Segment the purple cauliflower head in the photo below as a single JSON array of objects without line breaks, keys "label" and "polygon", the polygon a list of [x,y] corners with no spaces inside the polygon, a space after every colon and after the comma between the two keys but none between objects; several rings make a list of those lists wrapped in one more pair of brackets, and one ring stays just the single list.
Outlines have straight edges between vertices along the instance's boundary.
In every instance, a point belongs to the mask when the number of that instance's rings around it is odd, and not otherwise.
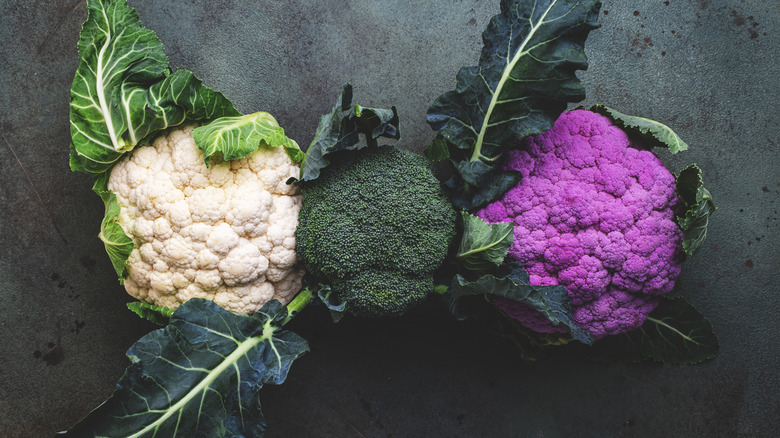
[{"label": "purple cauliflower head", "polygon": [[[523,141],[521,148],[509,152],[504,168],[520,171],[522,180],[500,199],[477,211],[476,215],[490,223],[515,222],[514,240],[507,257],[522,263],[530,275],[530,283],[536,285],[562,285],[567,289],[572,306],[574,322],[597,339],[639,328],[657,304],[658,296],[670,292],[680,271],[682,232],[674,221],[679,201],[675,189],[675,178],[652,152],[632,140],[606,117],[586,110],[576,110],[562,114],[551,130]],[[494,303],[507,314],[531,329],[540,332],[564,332],[565,327],[555,326],[540,314],[526,305],[498,297]]]}]

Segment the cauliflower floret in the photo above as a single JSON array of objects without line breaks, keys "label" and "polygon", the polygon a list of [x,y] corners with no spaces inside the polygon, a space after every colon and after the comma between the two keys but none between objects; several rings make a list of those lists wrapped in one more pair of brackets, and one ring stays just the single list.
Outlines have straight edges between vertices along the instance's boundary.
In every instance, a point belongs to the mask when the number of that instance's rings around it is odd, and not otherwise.
[{"label": "cauliflower floret", "polygon": [[298,175],[299,170],[281,147],[262,147],[247,158],[206,167],[203,154],[194,143],[191,126],[172,130],[154,140],[150,145],[137,149],[113,168],[107,187],[116,194],[121,210],[118,222],[135,244],[127,262],[127,277],[124,283],[128,293],[142,301],[173,308],[194,297],[210,299],[230,311],[252,314],[273,298],[287,304],[300,288],[303,274],[294,251],[301,197],[296,186],[285,184],[289,177]]},{"label": "cauliflower floret", "polygon": [[214,302],[228,310],[239,313],[245,313],[244,309],[258,307],[275,297],[275,290],[274,285],[268,282],[261,282],[263,283],[244,285],[230,288],[216,293],[214,297]]},{"label": "cauliflower floret", "polygon": [[226,285],[232,286],[249,283],[256,279],[265,273],[268,268],[269,264],[268,258],[264,257],[258,248],[253,245],[247,240],[244,240],[228,253],[219,263],[219,271]]},{"label": "cauliflower floret", "polygon": [[[670,292],[680,271],[682,232],[674,221],[679,200],[676,194],[674,177],[652,153],[632,143],[627,134],[601,115],[581,109],[561,114],[553,129],[524,141],[523,147],[508,154],[505,168],[519,171],[523,179],[500,199],[477,211],[478,216],[491,223],[511,221],[515,222],[514,241],[508,252],[508,258],[521,262],[528,271],[531,283],[537,285],[563,285],[569,293],[575,323],[589,332],[595,339],[632,330],[640,326],[657,304],[657,296]],[[498,298],[494,301],[499,308],[531,329],[540,332],[567,331],[563,326],[555,326],[532,308],[507,299]]]}]

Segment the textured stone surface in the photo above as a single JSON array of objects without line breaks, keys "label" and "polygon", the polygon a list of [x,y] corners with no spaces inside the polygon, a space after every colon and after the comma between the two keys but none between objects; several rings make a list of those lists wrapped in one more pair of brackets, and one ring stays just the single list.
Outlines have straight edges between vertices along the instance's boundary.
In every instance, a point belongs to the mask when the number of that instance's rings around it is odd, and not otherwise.
[{"label": "textured stone surface", "polygon": [[[684,265],[679,287],[713,322],[722,344],[717,359],[697,366],[605,365],[574,357],[552,363],[523,363],[508,345],[475,325],[456,323],[433,305],[395,321],[345,321],[335,326],[312,312],[291,325],[311,342],[312,352],[297,362],[284,386],[266,388],[262,398],[273,437],[455,437],[561,437],[772,436],[778,428],[778,306],[780,159],[777,146],[779,5],[765,0],[657,0],[640,2],[604,1],[600,28],[587,43],[592,68],[581,74],[589,94],[586,104],[601,102],[625,112],[668,122],[692,147],[680,156],[659,155],[673,171],[696,161],[719,207],[711,222],[711,234],[698,256]],[[152,327],[125,310],[126,297],[96,236],[102,215],[102,203],[91,191],[89,178],[68,171],[68,89],[77,64],[76,43],[85,8],[81,1],[0,1],[0,100],[4,108],[0,116],[0,298],[0,433],[1,437],[41,437],[65,429],[107,397],[127,364],[123,351]],[[481,47],[480,33],[498,7],[498,1],[225,1],[130,1],[165,43],[173,66],[191,69],[209,85],[226,93],[242,111],[269,110],[301,145],[309,143],[319,115],[330,108],[343,82],[353,83],[357,102],[373,106],[397,105],[402,120],[403,146],[420,151],[433,137],[423,118],[429,102],[452,87],[458,67],[475,64]]]}]

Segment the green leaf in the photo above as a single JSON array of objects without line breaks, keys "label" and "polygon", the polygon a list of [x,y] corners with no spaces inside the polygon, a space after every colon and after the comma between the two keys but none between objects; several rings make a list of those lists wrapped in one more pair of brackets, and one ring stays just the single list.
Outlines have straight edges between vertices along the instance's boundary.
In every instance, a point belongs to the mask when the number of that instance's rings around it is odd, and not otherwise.
[{"label": "green leaf", "polygon": [[294,162],[300,162],[304,154],[294,141],[285,136],[284,130],[270,114],[265,112],[257,112],[249,115],[230,117],[222,117],[205,125],[193,129],[193,137],[196,144],[205,154],[205,159],[207,166],[212,158],[227,161],[244,158],[262,147],[283,147]]},{"label": "green leaf", "polygon": [[133,241],[124,231],[117,220],[120,213],[120,207],[117,201],[116,195],[108,189],[108,183],[109,173],[107,172],[98,177],[93,185],[93,191],[98,194],[103,201],[105,206],[105,213],[101,225],[99,237],[103,242],[108,255],[121,283],[126,276],[126,266],[128,258],[134,247]]},{"label": "green leaf", "polygon": [[450,157],[449,146],[446,141],[441,135],[437,133],[432,142],[423,152],[425,157],[429,160],[434,162],[439,161],[446,159]]},{"label": "green leaf", "polygon": [[163,326],[167,325],[169,322],[174,310],[163,306],[159,306],[147,303],[138,301],[134,302],[126,303],[127,308],[135,313],[142,318],[150,321],[156,324]]},{"label": "green leaf", "polygon": [[688,146],[671,128],[659,122],[646,118],[626,115],[604,105],[598,104],[591,107],[590,111],[598,113],[607,117],[617,126],[628,133],[639,137],[643,140],[645,145],[652,147],[667,147],[672,154],[687,150]]},{"label": "green leaf", "polygon": [[662,298],[658,306],[649,316],[644,324],[636,330],[619,335],[607,337],[596,342],[593,350],[596,355],[606,359],[633,362],[649,359],[668,364],[693,364],[714,358],[719,348],[719,344],[711,323],[686,299],[678,297],[676,298]]},{"label": "green leaf", "polygon": [[[352,88],[351,84],[345,84],[335,106],[329,113],[321,116],[314,138],[307,149],[306,154],[301,164],[300,180],[305,181],[315,180],[319,176],[320,170],[328,165],[329,161],[324,157],[331,153],[347,150],[356,150],[376,145],[376,140],[380,137],[400,139],[400,132],[398,126],[399,121],[395,107],[389,109],[378,109],[352,105]],[[365,143],[359,142],[362,134],[365,138]]]},{"label": "green leaf", "polygon": [[589,345],[593,342],[591,335],[576,325],[571,318],[571,307],[567,290],[562,286],[534,286],[529,283],[529,276],[518,262],[510,262],[499,267],[495,273],[483,275],[474,280],[470,280],[461,275],[455,275],[450,290],[450,310],[456,318],[462,319],[463,314],[459,308],[461,298],[469,296],[500,296],[533,307],[555,325],[563,324],[568,327],[573,338]]},{"label": "green leaf", "polygon": [[456,260],[466,269],[479,272],[494,269],[502,263],[507,254],[508,249],[514,241],[514,223],[510,222],[498,223],[492,225],[478,217],[472,215],[465,211],[461,211],[463,227],[463,234],[456,255]]},{"label": "green leaf", "polygon": [[78,45],[80,60],[70,91],[71,165],[72,170],[98,175],[106,171],[125,153],[157,131],[180,124],[186,120],[204,120],[240,114],[222,94],[205,87],[190,71],[180,70],[172,73],[162,44],[153,31],[144,27],[134,9],[127,6],[124,0],[111,1],[87,0],[88,16],[83,25]]},{"label": "green leaf", "polygon": [[[211,301],[191,298],[172,314],[169,325],[143,337],[128,349],[127,355],[131,362],[110,398],[70,430],[59,435],[79,437],[205,437],[242,436],[261,437],[266,429],[257,394],[264,384],[283,384],[293,361],[309,350],[306,341],[295,334],[280,328],[303,303],[300,295],[286,308],[275,300],[268,303],[256,314],[247,316],[228,312]],[[312,299],[309,293],[303,300]]]},{"label": "green leaf", "polygon": [[521,180],[521,173],[514,170],[500,171],[495,167],[480,161],[459,161],[452,160],[452,164],[456,170],[453,176],[445,182],[444,186],[454,205],[458,208],[471,211],[478,209],[499,198]]},{"label": "green leaf", "polygon": [[710,193],[703,185],[701,169],[693,163],[679,173],[676,179],[677,192],[685,207],[683,213],[677,216],[677,222],[683,232],[683,239],[682,244],[683,250],[689,257],[693,257],[695,253],[706,238],[709,221],[709,216],[717,209]]},{"label": "green leaf", "polygon": [[660,362],[675,364],[691,364],[714,358],[717,352],[719,344],[710,322],[689,302],[683,298],[663,299],[656,310],[650,314],[645,324],[633,333],[635,341],[641,344],[641,349],[646,356]]},{"label": "green leaf", "polygon": [[501,14],[494,16],[482,35],[484,45],[478,66],[462,68],[458,73],[456,89],[440,96],[428,110],[427,121],[451,146],[450,155],[456,155],[453,150],[465,150],[471,162],[480,161],[492,168],[499,166],[498,158],[505,149],[513,146],[511,140],[541,133],[550,129],[569,103],[582,100],[585,96],[584,88],[575,74],[576,70],[587,68],[587,60],[584,50],[584,42],[589,32],[596,27],[600,2],[596,0],[501,0]]},{"label": "green leaf", "polygon": [[346,312],[347,302],[340,300],[336,294],[334,294],[330,286],[326,285],[318,285],[319,287],[317,292],[317,296],[320,300],[328,309],[334,323],[338,323],[343,317]]}]

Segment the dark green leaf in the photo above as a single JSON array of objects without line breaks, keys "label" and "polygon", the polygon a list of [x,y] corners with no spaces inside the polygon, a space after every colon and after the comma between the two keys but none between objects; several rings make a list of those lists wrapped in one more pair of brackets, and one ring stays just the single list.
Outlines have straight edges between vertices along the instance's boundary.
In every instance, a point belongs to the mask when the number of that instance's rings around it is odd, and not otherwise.
[{"label": "dark green leaf", "polygon": [[[331,153],[347,150],[357,150],[367,146],[375,145],[378,138],[382,137],[396,139],[400,138],[400,132],[398,128],[399,119],[395,108],[389,109],[379,109],[352,105],[352,88],[350,84],[345,84],[336,104],[330,112],[321,117],[314,137],[301,164],[300,181],[308,181],[316,179],[319,175],[322,168],[326,167],[330,162],[324,157]],[[365,143],[359,142],[362,134],[365,138]]]},{"label": "dark green leaf", "polygon": [[[481,162],[489,168],[497,168],[499,155],[512,144],[514,139],[538,134],[550,129],[569,103],[582,100],[585,96],[584,88],[575,74],[577,69],[587,69],[587,59],[584,52],[584,42],[589,32],[596,27],[600,2],[596,0],[502,0],[500,14],[493,17],[483,35],[484,45],[478,66],[462,68],[458,74],[456,90],[445,93],[434,102],[428,110],[427,121],[451,146],[450,155],[455,155],[454,150],[466,150],[470,162]],[[467,185],[487,181],[480,178],[473,182],[475,173],[460,175]],[[473,169],[457,166],[459,171]]]},{"label": "dark green leaf", "polygon": [[173,313],[174,313],[174,309],[137,301],[125,304],[128,308],[142,318],[159,325],[164,326],[168,324]]},{"label": "dark green leaf", "polygon": [[676,180],[677,193],[683,202],[685,207],[683,213],[677,216],[677,221],[683,232],[683,239],[682,244],[683,250],[689,257],[693,256],[706,238],[709,221],[709,216],[717,209],[710,193],[703,185],[701,170],[694,163],[682,170]]},{"label": "dark green leaf", "polygon": [[231,117],[222,117],[205,125],[193,129],[193,138],[198,148],[204,151],[206,164],[209,164],[210,158],[214,157],[219,160],[229,161],[244,158],[262,147],[283,147],[294,162],[300,162],[303,157],[303,153],[295,142],[287,137],[273,116],[265,112],[259,112],[248,115]]},{"label": "dark green leaf", "polygon": [[428,160],[433,161],[440,161],[446,159],[450,157],[449,146],[446,141],[441,135],[437,133],[432,142],[424,151],[424,155]]},{"label": "dark green leaf", "polygon": [[636,330],[616,336],[610,336],[598,341],[594,347],[594,354],[607,359],[633,362],[649,359],[668,364],[695,364],[715,357],[719,347],[718,340],[709,321],[684,298],[662,298],[657,308],[649,316],[646,322]]},{"label": "dark green leaf", "polygon": [[399,120],[396,108],[387,109],[383,109],[363,107],[356,104],[354,107],[349,119],[355,126],[349,125],[348,129],[355,133],[365,134],[371,141],[381,137],[396,139],[400,139],[400,133],[398,129]]},{"label": "dark green leaf", "polygon": [[[444,184],[446,190],[448,195],[455,206],[460,209],[471,211],[478,209],[502,197],[506,192],[517,184],[521,178],[520,172],[511,170],[499,172],[492,168],[488,173],[479,177],[480,185],[477,186],[466,183],[461,175],[456,173],[448,180]],[[468,162],[460,162],[460,164]]]},{"label": "dark green leaf", "polygon": [[469,187],[480,187],[484,186],[487,179],[489,179],[494,169],[491,165],[481,161],[453,161],[453,164],[456,168],[458,174]]},{"label": "dark green leaf", "polygon": [[319,285],[319,289],[317,292],[317,296],[328,309],[331,315],[331,317],[334,323],[338,323],[343,317],[346,311],[347,303],[348,302],[339,300],[332,290],[330,286],[324,285]]},{"label": "dark green leaf", "polygon": [[70,116],[72,143],[71,154],[71,169],[97,175],[106,171],[126,152],[132,149],[154,132],[179,124],[186,120],[202,120],[239,115],[230,101],[220,93],[207,88],[190,71],[180,70],[172,74],[162,44],[153,31],[144,27],[135,11],[122,0],[112,1],[87,0],[88,15],[82,29],[78,46],[80,59],[70,93]]},{"label": "dark green leaf", "polygon": [[718,341],[711,324],[696,308],[683,298],[676,298],[661,301],[657,309],[648,317],[647,321],[635,334],[643,350],[648,357],[660,362],[676,364],[687,363],[698,363],[714,357],[718,349]]},{"label": "dark green leaf", "polygon": [[126,276],[126,266],[129,256],[133,249],[134,245],[133,241],[124,231],[117,220],[120,213],[120,207],[117,201],[116,195],[107,188],[108,183],[109,173],[107,172],[98,177],[93,185],[93,191],[99,195],[103,201],[105,206],[105,213],[101,225],[99,237],[103,242],[108,255],[121,283]]},{"label": "dark green leaf", "polygon": [[473,271],[481,272],[494,269],[501,264],[506,256],[508,249],[514,240],[514,222],[499,223],[491,225],[480,218],[472,215],[465,211],[461,211],[463,227],[463,234],[456,255],[457,261],[466,269]]},{"label": "dark green leaf", "polygon": [[451,286],[451,312],[459,319],[462,315],[459,309],[459,302],[461,298],[474,295],[499,296],[531,306],[542,314],[555,325],[563,324],[569,328],[572,337],[589,345],[593,342],[590,334],[576,325],[571,318],[571,307],[567,290],[562,286],[534,286],[529,283],[529,276],[519,263],[513,262],[503,265],[493,274],[483,275],[472,281],[465,278],[461,275],[456,275]]},{"label": "dark green leaf", "polygon": [[590,108],[591,111],[601,114],[607,117],[617,126],[628,133],[639,137],[643,140],[645,145],[651,147],[667,147],[672,154],[687,150],[688,146],[671,128],[659,122],[646,118],[626,115],[603,105],[597,104]]},{"label": "dark green leaf", "polygon": [[171,317],[170,324],[143,337],[128,349],[127,355],[131,362],[110,398],[69,431],[59,434],[77,437],[211,437],[236,436],[261,437],[266,428],[257,393],[265,383],[282,384],[293,362],[309,349],[305,341],[294,333],[278,328],[289,318],[288,309],[275,300],[268,303],[257,314],[248,316],[230,313],[209,300],[193,299],[183,304]]}]

